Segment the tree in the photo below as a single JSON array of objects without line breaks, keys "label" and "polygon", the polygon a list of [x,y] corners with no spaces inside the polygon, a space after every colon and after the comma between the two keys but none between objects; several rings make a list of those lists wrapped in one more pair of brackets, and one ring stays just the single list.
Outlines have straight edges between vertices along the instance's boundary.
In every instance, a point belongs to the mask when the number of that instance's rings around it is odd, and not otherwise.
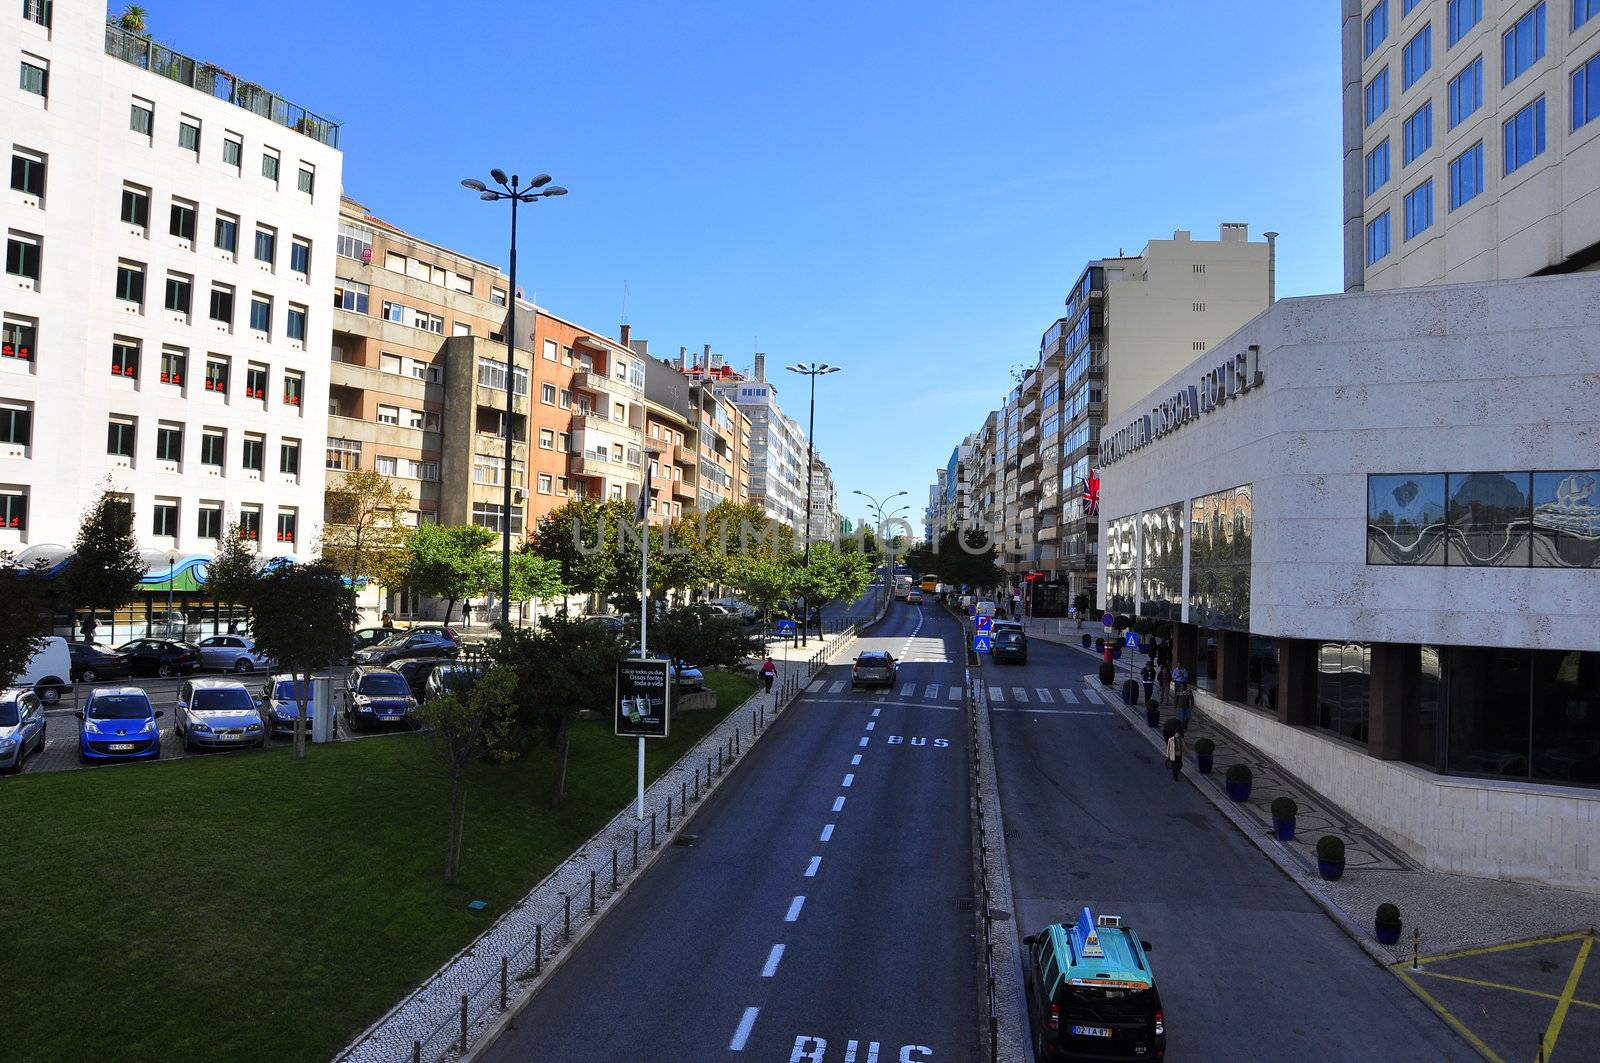
[{"label": "tree", "polygon": [[137,5],[128,5],[118,19],[119,27],[130,33],[146,36],[148,12],[144,7]]},{"label": "tree", "polygon": [[64,593],[70,609],[113,611],[131,600],[146,569],[132,532],[132,508],[128,501],[105,490],[85,514],[75,542],[74,555],[64,574]]},{"label": "tree", "polygon": [[757,554],[729,558],[725,579],[737,590],[743,599],[762,611],[765,628],[770,628],[771,611],[777,603],[792,596],[796,571],[786,560]]},{"label": "tree", "polygon": [[228,528],[221,541],[217,552],[206,567],[205,585],[215,599],[231,607],[249,607],[252,595],[260,579],[255,556],[247,540],[236,521]]},{"label": "tree", "polygon": [[279,669],[295,677],[297,709],[294,734],[294,757],[305,758],[305,725],[312,674],[343,661],[349,654],[358,613],[353,594],[338,570],[321,561],[305,565],[285,565],[262,576],[250,601],[256,650],[277,662]]},{"label": "tree", "polygon": [[11,686],[18,675],[24,673],[39,647],[40,640],[49,634],[52,626],[52,612],[45,565],[41,563],[30,566],[21,566],[10,552],[0,550],[0,586],[5,590],[0,596],[0,690]]},{"label": "tree", "polygon": [[[539,556],[525,544],[522,549],[511,556],[511,596],[513,601],[541,601],[562,597],[566,591],[560,577],[560,567],[554,560]],[[496,568],[494,586],[490,590],[498,590],[499,573]]]},{"label": "tree", "polygon": [[616,537],[608,516],[616,508],[589,497],[573,498],[538,521],[532,543],[532,553],[556,563],[561,582],[565,588],[581,594],[604,593],[608,591],[616,567],[615,554]]},{"label": "tree", "polygon": [[805,599],[808,608],[820,608],[831,601],[854,601],[863,595],[871,578],[871,565],[863,554],[839,552],[829,543],[812,543],[808,563],[804,554],[796,554],[791,562],[795,569],[792,593]]},{"label": "tree", "polygon": [[647,650],[651,656],[663,656],[686,661],[704,668],[742,669],[749,658],[763,656],[765,643],[759,633],[749,630],[740,617],[716,613],[703,605],[692,605],[670,610],[650,620]]},{"label": "tree", "polygon": [[444,880],[453,884],[458,876],[463,848],[466,795],[471,765],[478,759],[503,759],[509,755],[505,745],[510,732],[514,706],[512,698],[518,681],[512,669],[500,664],[490,669],[463,694],[447,693],[424,703],[415,712],[421,722],[426,726],[449,784],[449,819]]},{"label": "tree", "polygon": [[447,603],[445,622],[450,621],[456,602],[499,586],[500,559],[487,548],[496,540],[496,534],[488,528],[470,524],[448,527],[421,525],[411,531],[406,543],[409,559],[403,582],[411,591],[431,597],[445,599]]},{"label": "tree", "polygon": [[398,583],[404,571],[407,530],[400,522],[400,514],[410,510],[413,498],[407,489],[373,470],[362,470],[343,474],[338,483],[330,483],[325,493],[325,519],[321,550],[322,558],[348,578],[353,587],[362,577],[389,587]]}]

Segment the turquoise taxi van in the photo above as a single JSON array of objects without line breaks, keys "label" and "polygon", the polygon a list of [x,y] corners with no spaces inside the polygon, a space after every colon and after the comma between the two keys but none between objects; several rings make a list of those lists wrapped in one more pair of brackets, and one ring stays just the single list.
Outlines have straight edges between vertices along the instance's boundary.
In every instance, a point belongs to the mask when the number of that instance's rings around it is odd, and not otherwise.
[{"label": "turquoise taxi van", "polygon": [[1055,923],[1024,939],[1027,1006],[1033,1033],[1035,1057],[1040,1060],[1163,1060],[1166,1038],[1164,1013],[1147,954],[1152,948],[1117,916],[1105,915],[1097,917],[1085,906],[1074,924]]}]

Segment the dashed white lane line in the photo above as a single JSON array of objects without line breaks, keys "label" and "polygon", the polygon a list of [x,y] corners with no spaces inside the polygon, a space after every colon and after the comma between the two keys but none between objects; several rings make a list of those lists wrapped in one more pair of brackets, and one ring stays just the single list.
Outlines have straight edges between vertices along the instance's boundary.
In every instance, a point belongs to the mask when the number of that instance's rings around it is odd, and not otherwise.
[{"label": "dashed white lane line", "polygon": [[805,895],[796,895],[791,902],[785,917],[786,922],[792,923],[797,921],[806,899]]},{"label": "dashed white lane line", "polygon": [[841,693],[845,687],[845,682],[841,680],[833,682],[829,687],[828,693],[833,694]]},{"label": "dashed white lane line", "polygon": [[962,694],[962,687],[958,686],[950,686],[948,693],[948,699],[952,701],[956,701],[960,699]]},{"label": "dashed white lane line", "polygon": [[860,747],[866,747],[869,745],[870,739],[864,736],[860,739],[859,744]]},{"label": "dashed white lane line", "polygon": [[[843,776],[841,787],[849,788],[853,785],[854,773],[848,773]],[[857,759],[859,759],[859,755],[857,755]]]},{"label": "dashed white lane line", "polygon": [[830,841],[835,828],[835,824],[829,823],[824,826],[819,838],[820,842],[825,842]]},{"label": "dashed white lane line", "polygon": [[851,762],[852,766],[858,766],[860,763],[862,758],[861,754],[857,754],[852,756]]},{"label": "dashed white lane line", "polygon": [[761,972],[762,978],[771,978],[775,976],[785,948],[783,944],[779,943],[772,946]]},{"label": "dashed white lane line", "polygon": [[845,797],[842,795],[836,797],[835,801],[832,807],[832,811],[837,812],[842,811],[845,801]]},{"label": "dashed white lane line", "polygon": [[868,732],[875,730],[876,722],[870,720],[865,724],[865,728]]},{"label": "dashed white lane line", "polygon": [[1027,689],[1020,687],[1014,687],[1012,690],[1013,695],[1019,703],[1028,703],[1028,698]]},{"label": "dashed white lane line", "polygon": [[804,875],[807,877],[815,877],[823,857],[819,856],[812,856]]},{"label": "dashed white lane line", "polygon": [[1039,701],[1045,704],[1053,704],[1054,699],[1051,691],[1047,688],[1036,688],[1036,695]]},{"label": "dashed white lane line", "polygon": [[751,1006],[746,1008],[729,1045],[729,1051],[742,1051],[745,1047],[759,1012],[759,1007]]},{"label": "dashed white lane line", "polygon": [[877,718],[881,713],[881,707],[877,708],[874,708],[871,714],[872,718]]}]

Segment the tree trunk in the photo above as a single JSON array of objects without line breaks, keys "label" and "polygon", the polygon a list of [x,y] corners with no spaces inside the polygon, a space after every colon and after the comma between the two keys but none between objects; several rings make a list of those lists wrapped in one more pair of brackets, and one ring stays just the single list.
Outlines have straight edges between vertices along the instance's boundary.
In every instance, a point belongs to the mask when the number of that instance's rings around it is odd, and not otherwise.
[{"label": "tree trunk", "polygon": [[444,619],[444,623],[449,624],[451,619],[457,599],[453,597],[447,600],[446,613]]},{"label": "tree trunk", "polygon": [[570,747],[569,722],[564,719],[559,728],[556,745],[557,763],[556,778],[551,792],[550,805],[551,809],[559,809],[564,795],[569,751]]},{"label": "tree trunk", "polygon": [[444,878],[446,883],[454,885],[458,876],[463,845],[466,790],[464,771],[453,775],[451,781],[450,814],[445,871]]},{"label": "tree trunk", "polygon": [[304,695],[305,691],[309,688],[310,677],[297,677],[301,697],[297,698],[298,713],[295,721],[293,739],[294,759],[298,760],[306,758],[306,737],[305,730],[308,722],[307,718],[309,701]]}]

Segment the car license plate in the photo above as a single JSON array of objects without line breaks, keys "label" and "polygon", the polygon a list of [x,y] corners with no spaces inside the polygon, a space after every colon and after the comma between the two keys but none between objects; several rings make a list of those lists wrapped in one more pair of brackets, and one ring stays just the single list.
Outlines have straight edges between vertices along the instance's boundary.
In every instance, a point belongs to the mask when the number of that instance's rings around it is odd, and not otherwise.
[{"label": "car license plate", "polygon": [[399,720],[401,716],[395,715],[383,715],[378,718],[384,722],[395,722]]},{"label": "car license plate", "polygon": [[109,751],[116,752],[131,751],[135,746],[131,743],[112,743],[107,746]]},{"label": "car license plate", "polygon": [[238,734],[221,734],[219,737],[224,741],[240,741],[243,736]]},{"label": "car license plate", "polygon": [[1075,1035],[1108,1038],[1112,1036],[1111,1028],[1091,1026],[1073,1025],[1070,1032]]}]

